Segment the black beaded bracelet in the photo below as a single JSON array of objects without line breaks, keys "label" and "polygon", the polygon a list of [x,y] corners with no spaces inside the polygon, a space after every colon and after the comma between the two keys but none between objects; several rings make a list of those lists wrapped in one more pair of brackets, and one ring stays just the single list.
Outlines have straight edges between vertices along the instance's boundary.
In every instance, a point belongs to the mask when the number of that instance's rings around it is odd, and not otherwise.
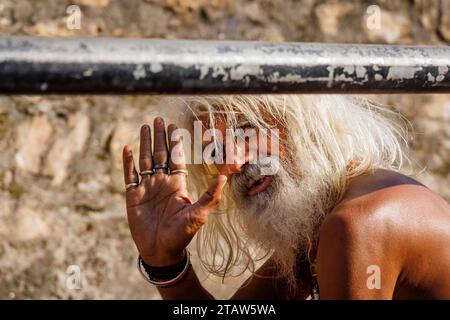
[{"label": "black beaded bracelet", "polygon": [[145,263],[141,257],[142,265],[145,271],[151,280],[156,281],[165,281],[170,280],[178,276],[183,270],[185,268],[188,257],[187,256],[187,252],[185,252],[184,258],[179,262],[173,265],[166,266],[160,267],[151,266]]},{"label": "black beaded bracelet", "polygon": [[[189,256],[189,252],[185,249],[185,255],[182,261],[174,265],[162,267],[156,267],[146,264],[140,256],[138,256],[138,268],[142,276],[150,283],[159,287],[163,287],[164,288],[173,286],[184,280],[191,268],[191,265]],[[145,271],[144,273],[142,267]]]}]

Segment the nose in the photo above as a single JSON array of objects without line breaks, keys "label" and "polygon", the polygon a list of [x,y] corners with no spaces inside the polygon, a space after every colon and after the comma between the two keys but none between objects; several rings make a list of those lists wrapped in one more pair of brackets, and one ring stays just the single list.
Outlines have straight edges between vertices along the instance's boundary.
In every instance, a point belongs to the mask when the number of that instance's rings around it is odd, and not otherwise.
[{"label": "nose", "polygon": [[250,152],[247,144],[232,144],[229,149],[225,144],[224,147],[224,164],[215,164],[220,174],[225,175],[229,178],[234,174],[242,173],[243,168],[246,164],[250,163],[254,160],[255,156],[255,152]]},{"label": "nose", "polygon": [[226,175],[228,179],[229,178],[234,174],[240,173],[244,164],[220,164],[216,165],[218,170],[221,173],[219,174]]}]

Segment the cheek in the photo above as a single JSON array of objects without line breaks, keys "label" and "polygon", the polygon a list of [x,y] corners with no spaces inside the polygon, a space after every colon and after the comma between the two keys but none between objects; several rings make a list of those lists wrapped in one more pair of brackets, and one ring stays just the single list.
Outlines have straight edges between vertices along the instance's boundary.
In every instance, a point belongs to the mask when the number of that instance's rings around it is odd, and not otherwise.
[{"label": "cheek", "polygon": [[270,138],[259,140],[258,139],[258,144],[257,146],[258,152],[262,152],[267,154],[268,155],[283,157],[286,153],[286,148],[283,144],[278,141],[274,141],[269,137]]}]

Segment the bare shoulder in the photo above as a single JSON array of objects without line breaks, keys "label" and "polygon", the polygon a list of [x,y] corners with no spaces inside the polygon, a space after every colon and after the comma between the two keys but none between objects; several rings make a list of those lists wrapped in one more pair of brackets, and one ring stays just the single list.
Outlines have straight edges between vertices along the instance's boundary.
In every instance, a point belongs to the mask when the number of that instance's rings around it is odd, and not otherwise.
[{"label": "bare shoulder", "polygon": [[[376,265],[383,271],[383,275],[388,284],[389,290],[383,291],[384,297],[392,297],[393,291],[400,296],[402,292],[412,292],[418,288],[429,294],[437,296],[447,296],[450,289],[450,278],[445,277],[450,266],[450,253],[447,249],[450,245],[450,206],[445,200],[425,186],[414,180],[396,173],[380,172],[371,176],[362,177],[352,184],[344,198],[325,219],[321,226],[317,256],[318,268],[322,275],[322,282],[333,288],[334,279],[328,281],[326,275],[332,265],[336,265],[336,261],[342,264],[340,269],[346,276],[346,286],[355,289],[351,292],[365,292],[360,280],[366,275],[363,271],[369,265]],[[400,284],[402,290],[395,286]]]},{"label": "bare shoulder", "polygon": [[450,205],[441,197],[420,183],[410,178],[397,173],[382,170],[371,175],[364,176],[350,184],[348,192],[344,198],[325,219],[321,225],[319,239],[319,250],[326,251],[334,241],[343,254],[352,254],[359,255],[365,252],[385,257],[394,256],[402,264],[424,255],[430,257],[434,254],[438,257],[441,251],[442,246],[450,246]]},{"label": "bare shoulder", "polygon": [[427,220],[427,224],[434,221],[450,223],[450,206],[445,200],[425,186],[411,178],[391,171],[380,170],[372,174],[355,179],[350,185],[344,198],[325,219],[322,228],[324,232],[337,228],[341,231],[352,232],[362,232],[366,235],[373,234],[379,234],[383,232],[400,235],[406,231],[411,232],[417,227],[423,228],[422,220]]}]

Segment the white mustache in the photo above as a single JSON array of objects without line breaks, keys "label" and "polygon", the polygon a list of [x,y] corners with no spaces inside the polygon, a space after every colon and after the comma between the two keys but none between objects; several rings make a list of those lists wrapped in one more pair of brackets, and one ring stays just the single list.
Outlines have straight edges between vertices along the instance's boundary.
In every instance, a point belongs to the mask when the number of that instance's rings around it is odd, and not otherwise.
[{"label": "white mustache", "polygon": [[248,164],[243,167],[241,173],[233,175],[232,180],[232,188],[240,191],[244,191],[252,186],[256,182],[264,178],[267,175],[264,175],[264,169],[268,164],[255,163],[257,164]]}]

